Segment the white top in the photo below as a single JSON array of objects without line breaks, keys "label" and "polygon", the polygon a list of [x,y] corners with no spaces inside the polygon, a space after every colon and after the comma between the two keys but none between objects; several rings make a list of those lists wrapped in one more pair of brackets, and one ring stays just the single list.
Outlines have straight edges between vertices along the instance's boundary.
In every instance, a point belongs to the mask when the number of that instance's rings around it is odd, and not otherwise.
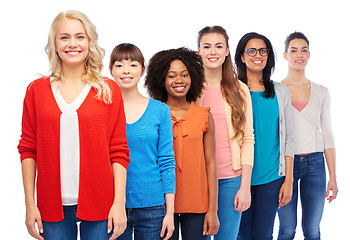
[{"label": "white top", "polygon": [[77,110],[81,105],[90,91],[91,86],[87,84],[76,99],[71,104],[67,104],[61,95],[59,90],[55,84],[51,82],[51,88],[57,104],[62,113],[60,119],[60,163],[61,185],[62,205],[76,205],[78,201],[79,181],[80,146],[79,141],[79,126]]},{"label": "white top", "polygon": [[308,103],[303,110],[299,112],[298,110],[293,107],[294,127],[295,147],[294,154],[303,154],[317,152],[322,152],[328,148],[335,148],[334,138],[331,126],[330,105],[330,98],[328,89],[325,87],[317,84],[310,81],[311,87],[311,91],[310,98]]}]

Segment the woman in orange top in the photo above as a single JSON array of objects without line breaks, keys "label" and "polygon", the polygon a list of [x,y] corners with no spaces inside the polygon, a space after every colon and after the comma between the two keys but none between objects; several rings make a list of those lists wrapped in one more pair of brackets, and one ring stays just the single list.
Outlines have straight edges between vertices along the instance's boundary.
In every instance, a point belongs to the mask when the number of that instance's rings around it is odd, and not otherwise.
[{"label": "woman in orange top", "polygon": [[181,221],[181,232],[183,240],[188,240],[207,239],[207,235],[214,235],[218,231],[219,225],[217,214],[217,177],[215,159],[215,149],[214,122],[208,108],[203,108],[198,106],[193,103],[200,95],[203,87],[204,79],[204,72],[201,57],[195,52],[185,48],[180,48],[158,52],[150,59],[145,84],[151,97],[164,102],[170,107],[173,126],[175,158],[176,160],[176,179],[175,212],[174,218],[175,226],[175,230],[171,239],[179,239],[179,224]]}]

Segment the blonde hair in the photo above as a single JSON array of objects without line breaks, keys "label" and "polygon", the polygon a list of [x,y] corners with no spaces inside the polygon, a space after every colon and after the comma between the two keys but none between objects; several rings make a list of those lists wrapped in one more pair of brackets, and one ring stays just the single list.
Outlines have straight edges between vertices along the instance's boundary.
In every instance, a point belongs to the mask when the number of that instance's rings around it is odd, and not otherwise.
[{"label": "blonde hair", "polygon": [[83,81],[91,85],[97,92],[97,99],[102,100],[104,103],[109,104],[112,102],[111,90],[101,74],[102,69],[103,65],[102,60],[105,54],[105,50],[98,45],[98,35],[95,27],[86,15],[78,11],[72,10],[67,10],[69,11],[59,13],[56,17],[52,23],[48,36],[48,41],[45,50],[48,56],[49,60],[51,73],[49,76],[53,81],[64,80],[62,74],[62,62],[56,51],[55,38],[56,40],[57,27],[60,22],[65,19],[70,19],[77,20],[81,21],[85,29],[87,35],[89,39],[89,52],[87,57],[85,61],[85,72],[83,76]]}]

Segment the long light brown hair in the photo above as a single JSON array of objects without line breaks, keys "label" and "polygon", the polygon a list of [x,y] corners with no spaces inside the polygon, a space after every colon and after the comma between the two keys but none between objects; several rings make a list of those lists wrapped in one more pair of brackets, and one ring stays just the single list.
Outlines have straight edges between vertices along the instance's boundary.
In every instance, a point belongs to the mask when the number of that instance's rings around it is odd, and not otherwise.
[{"label": "long light brown hair", "polygon": [[72,10],[67,10],[69,11],[59,13],[54,20],[51,25],[50,32],[49,30],[48,41],[45,50],[48,56],[51,70],[51,74],[49,76],[53,81],[64,80],[62,73],[62,62],[60,58],[56,52],[56,47],[55,43],[58,24],[64,19],[72,19],[81,21],[85,29],[87,35],[89,39],[89,51],[88,56],[85,61],[85,72],[83,76],[83,81],[90,84],[97,92],[97,98],[104,101],[106,104],[110,104],[112,100],[111,91],[108,85],[105,81],[101,74],[101,72],[103,65],[102,60],[105,53],[104,49],[99,46],[98,41],[98,35],[95,27],[86,15],[78,11]]},{"label": "long light brown hair", "polygon": [[[231,108],[231,118],[232,126],[235,132],[233,138],[240,137],[241,140],[244,136],[243,125],[245,124],[246,120],[245,114],[244,110],[246,103],[244,98],[246,97],[244,92],[241,88],[238,79],[235,67],[233,65],[230,53],[229,53],[224,62],[222,66],[222,79],[220,84],[222,93],[224,98]],[[224,28],[220,26],[208,26],[199,31],[197,40],[198,48],[200,47],[200,42],[202,38],[205,34],[215,33],[220,34],[225,37],[227,47],[229,48],[229,38]]]}]

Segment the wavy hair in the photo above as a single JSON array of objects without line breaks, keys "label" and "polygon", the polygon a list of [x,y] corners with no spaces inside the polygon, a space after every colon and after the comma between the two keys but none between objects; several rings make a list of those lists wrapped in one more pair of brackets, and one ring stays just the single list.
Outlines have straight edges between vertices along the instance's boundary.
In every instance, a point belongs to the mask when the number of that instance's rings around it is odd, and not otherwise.
[{"label": "wavy hair", "polygon": [[196,51],[193,51],[189,49],[182,47],[183,48],[164,50],[159,52],[154,55],[149,61],[147,69],[147,74],[145,78],[145,85],[151,97],[162,102],[167,102],[168,96],[165,86],[165,80],[171,64],[175,60],[179,60],[186,66],[190,76],[191,80],[191,85],[189,90],[186,95],[186,100],[192,102],[196,101],[201,94],[204,82],[204,74],[203,63],[201,58]]},{"label": "wavy hair", "polygon": [[[246,121],[245,113],[244,109],[246,104],[245,99],[245,93],[241,88],[237,77],[236,70],[232,62],[231,55],[230,52],[224,62],[222,66],[222,79],[220,84],[222,93],[224,98],[231,108],[231,118],[232,126],[235,131],[233,138],[239,137],[242,139],[244,136],[243,126]],[[198,32],[197,43],[199,48],[202,37],[206,34],[216,33],[221,35],[225,37],[227,47],[229,48],[229,37],[226,31],[223,27],[219,26],[207,26]]]},{"label": "wavy hair", "polygon": [[269,98],[274,97],[275,92],[274,91],[274,87],[272,81],[270,79],[275,67],[275,57],[274,50],[271,43],[269,39],[262,35],[254,32],[251,32],[246,34],[242,37],[238,43],[236,50],[235,57],[235,62],[238,69],[238,78],[246,84],[248,83],[247,74],[246,64],[242,60],[241,56],[244,54],[245,48],[249,40],[254,39],[260,39],[264,41],[266,46],[269,50],[269,52],[266,66],[263,70],[263,82],[265,89],[264,97]]},{"label": "wavy hair", "polygon": [[91,22],[87,16],[81,12],[73,10],[68,10],[68,11],[59,13],[54,20],[51,25],[48,36],[48,41],[45,50],[48,56],[50,67],[51,72],[49,76],[53,81],[64,80],[62,73],[62,62],[59,56],[56,51],[56,45],[55,43],[58,25],[62,20],[67,19],[79,20],[83,25],[85,29],[87,35],[89,39],[89,52],[87,57],[85,61],[85,72],[83,76],[83,81],[91,85],[97,92],[97,99],[102,100],[104,103],[109,104],[112,102],[112,96],[111,90],[101,74],[103,66],[102,60],[106,51],[98,45],[98,36],[95,25]]}]

